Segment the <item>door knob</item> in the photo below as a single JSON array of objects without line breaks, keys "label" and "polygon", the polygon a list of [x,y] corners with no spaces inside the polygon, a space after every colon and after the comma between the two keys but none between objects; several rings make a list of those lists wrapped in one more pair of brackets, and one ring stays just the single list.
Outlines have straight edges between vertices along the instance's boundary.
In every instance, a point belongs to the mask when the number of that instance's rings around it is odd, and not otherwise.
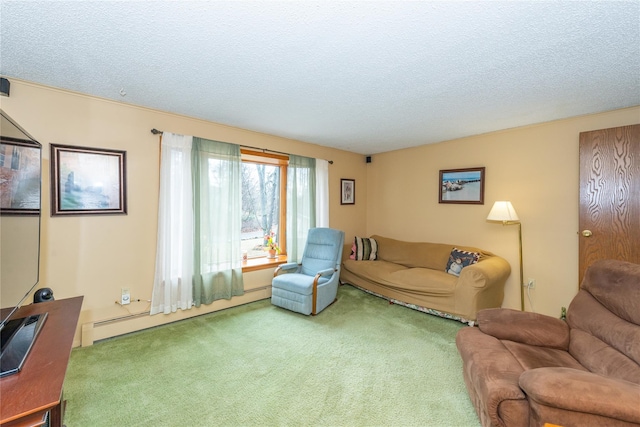
[{"label": "door knob", "polygon": [[589,230],[583,230],[581,234],[585,237],[591,237],[593,233]]}]

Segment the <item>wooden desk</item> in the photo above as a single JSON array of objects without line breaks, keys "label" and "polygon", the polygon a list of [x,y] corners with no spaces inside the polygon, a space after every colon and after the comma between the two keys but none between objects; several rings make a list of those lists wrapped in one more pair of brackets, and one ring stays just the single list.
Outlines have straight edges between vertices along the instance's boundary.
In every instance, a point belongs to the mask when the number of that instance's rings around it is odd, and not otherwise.
[{"label": "wooden desk", "polygon": [[48,312],[47,318],[20,372],[0,379],[0,426],[5,427],[42,425],[46,414],[50,412],[50,425],[54,427],[62,426],[64,407],[62,396],[62,389],[82,303],[83,297],[78,297],[22,306],[18,312],[18,317]]}]

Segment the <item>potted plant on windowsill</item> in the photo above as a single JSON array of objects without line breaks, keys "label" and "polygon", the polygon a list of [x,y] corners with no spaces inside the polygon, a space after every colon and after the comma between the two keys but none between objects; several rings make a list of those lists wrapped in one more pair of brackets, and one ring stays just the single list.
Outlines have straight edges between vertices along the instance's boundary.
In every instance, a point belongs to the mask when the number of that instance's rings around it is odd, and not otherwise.
[{"label": "potted plant on windowsill", "polygon": [[280,253],[280,249],[276,242],[275,241],[275,235],[272,231],[269,235],[265,235],[266,244],[265,245],[266,250],[267,248],[268,254],[268,258],[276,258],[277,254]]}]

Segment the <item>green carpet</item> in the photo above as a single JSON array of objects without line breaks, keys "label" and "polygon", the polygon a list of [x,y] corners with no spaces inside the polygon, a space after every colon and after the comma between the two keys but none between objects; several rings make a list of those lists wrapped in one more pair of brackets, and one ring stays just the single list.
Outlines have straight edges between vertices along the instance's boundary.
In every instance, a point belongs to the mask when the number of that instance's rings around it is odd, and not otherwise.
[{"label": "green carpet", "polygon": [[465,325],[395,305],[346,285],[339,288],[338,301],[317,316],[308,317],[273,306],[265,300],[100,342],[92,346],[73,349],[65,383],[65,397],[68,401],[65,419],[66,427],[109,426],[474,426],[480,425],[463,384],[460,359],[455,346],[455,333]]}]

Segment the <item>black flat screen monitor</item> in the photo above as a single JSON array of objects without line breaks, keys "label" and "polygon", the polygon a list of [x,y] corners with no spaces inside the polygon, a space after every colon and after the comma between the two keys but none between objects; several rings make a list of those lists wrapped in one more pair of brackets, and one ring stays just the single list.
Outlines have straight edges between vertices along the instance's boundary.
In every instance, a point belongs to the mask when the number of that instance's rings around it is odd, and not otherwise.
[{"label": "black flat screen monitor", "polygon": [[0,306],[0,377],[19,371],[46,318],[46,314],[38,318],[17,316],[17,311],[38,283],[39,273],[41,195],[41,156],[42,146],[4,112],[0,109]]}]

